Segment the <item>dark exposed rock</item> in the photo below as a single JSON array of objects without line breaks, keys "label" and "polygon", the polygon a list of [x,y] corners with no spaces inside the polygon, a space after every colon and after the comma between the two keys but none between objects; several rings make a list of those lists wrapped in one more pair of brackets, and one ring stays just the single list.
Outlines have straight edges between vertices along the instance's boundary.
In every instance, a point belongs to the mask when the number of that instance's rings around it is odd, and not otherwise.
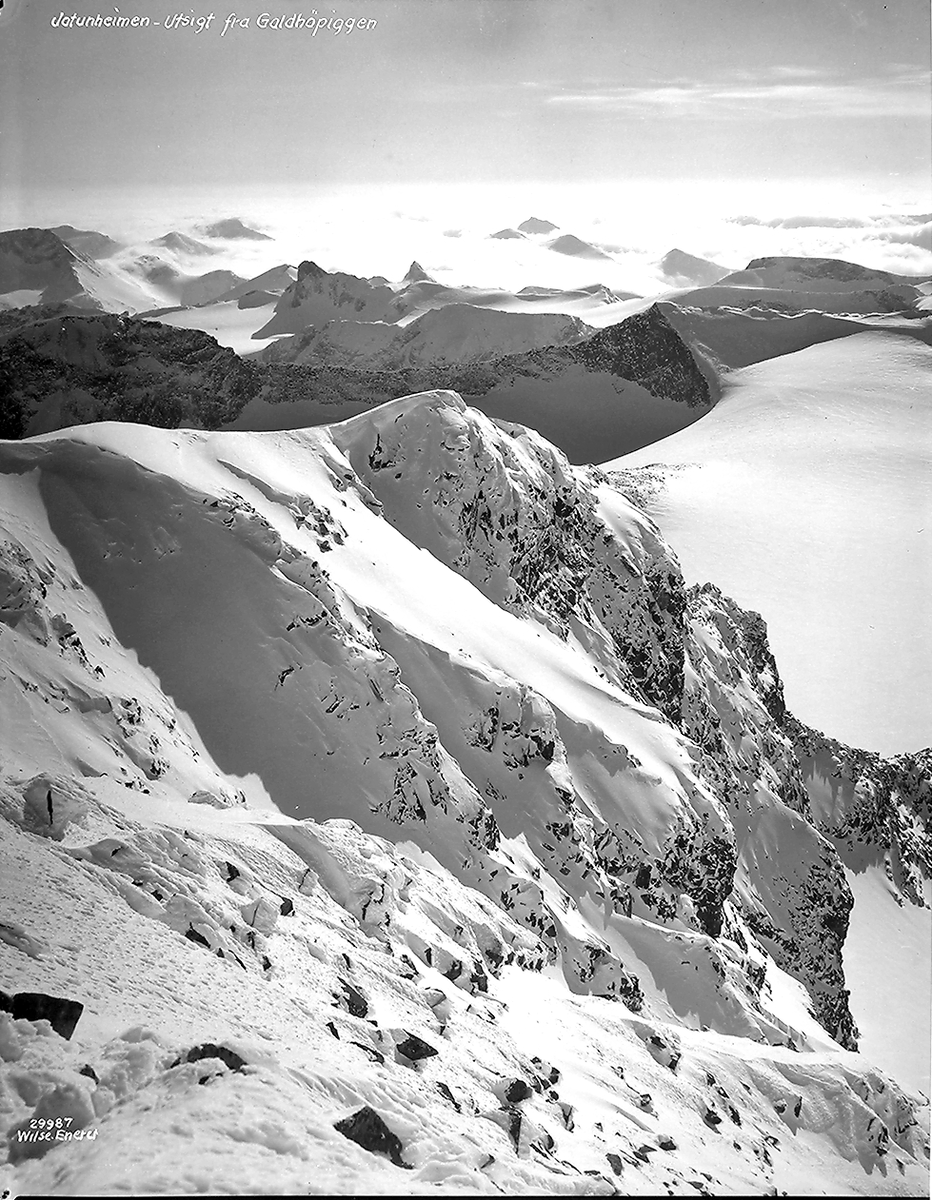
[{"label": "dark exposed rock", "polygon": [[416,1035],[407,1033],[404,1039],[395,1045],[397,1052],[413,1063],[438,1054],[437,1049]]},{"label": "dark exposed rock", "polygon": [[438,1081],[436,1086],[440,1092],[451,1104],[457,1112],[462,1111],[462,1106],[456,1099],[449,1087],[443,1081]]},{"label": "dark exposed rock", "polygon": [[235,1051],[223,1045],[210,1043],[204,1043],[191,1048],[183,1055],[178,1057],[171,1065],[172,1068],[184,1063],[191,1063],[207,1059],[217,1059],[224,1063],[231,1071],[236,1072],[241,1071],[247,1064],[245,1059]]},{"label": "dark exposed rock", "polygon": [[55,997],[42,993],[23,992],[15,994],[12,998],[11,1012],[14,1019],[23,1019],[34,1021],[44,1019],[49,1021],[53,1030],[66,1040],[70,1039],[84,1010],[84,1004],[65,998]]},{"label": "dark exposed rock", "polygon": [[86,1064],[80,1068],[79,1073],[91,1079],[96,1083],[99,1083],[99,1079],[93,1067],[88,1064]]},{"label": "dark exposed rock", "polygon": [[386,1156],[395,1165],[402,1168],[410,1169],[409,1164],[405,1163],[402,1157],[403,1146],[399,1137],[389,1128],[380,1114],[368,1106],[364,1106],[354,1113],[333,1125],[336,1130],[368,1151]]},{"label": "dark exposed rock", "polygon": [[358,1041],[354,1041],[350,1043],[356,1046],[365,1052],[369,1056],[371,1060],[383,1065],[385,1061],[385,1057],[380,1051],[370,1044]]},{"label": "dark exposed rock", "polygon": [[368,1002],[360,990],[350,983],[341,979],[340,984],[343,991],[343,1001],[347,1010],[352,1016],[364,1018],[368,1015],[369,1009]]}]

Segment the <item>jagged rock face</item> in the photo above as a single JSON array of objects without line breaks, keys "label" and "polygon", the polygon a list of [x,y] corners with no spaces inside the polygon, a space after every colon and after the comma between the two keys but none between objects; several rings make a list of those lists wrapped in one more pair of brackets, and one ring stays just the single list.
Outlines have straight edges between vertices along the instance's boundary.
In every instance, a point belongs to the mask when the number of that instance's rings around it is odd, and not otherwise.
[{"label": "jagged rock face", "polygon": [[[355,423],[333,433],[361,479],[381,501],[387,519],[499,604],[521,615],[531,615],[565,638],[577,636],[615,680],[635,690],[670,716],[679,712],[682,689],[684,588],[679,570],[655,526],[633,508],[602,488],[599,472],[571,466],[562,454],[529,429],[495,423],[454,397],[436,392],[436,403],[387,418]],[[408,501],[411,490],[423,498],[413,509]]]},{"label": "jagged rock face", "polygon": [[913,903],[923,904],[922,880],[932,875],[932,787],[930,783],[932,753],[929,749],[885,759],[875,752],[853,749],[810,728],[788,714],[785,726],[796,750],[815,823],[834,844],[843,862],[856,870],[871,862],[881,862],[892,885]]},{"label": "jagged rock face", "polygon": [[725,801],[736,835],[738,861],[734,892],[746,921],[783,969],[805,984],[813,998],[818,1018],[841,1044],[856,1049],[857,1032],[848,1007],[841,954],[853,899],[835,850],[813,824],[794,743],[783,729],[787,716],[779,674],[767,642],[766,627],[759,614],[746,612],[708,583],[687,591],[686,686],[683,698],[682,727],[701,747],[703,772]]},{"label": "jagged rock face", "polygon": [[184,422],[216,426],[232,419],[260,388],[257,369],[203,333],[110,314],[81,316],[60,308],[15,310],[0,315],[0,388],[4,396],[0,435],[11,439],[70,425],[105,420],[118,420],[172,427]]},{"label": "jagged rock face", "polygon": [[0,293],[28,290],[41,290],[44,303],[57,303],[75,296],[83,290],[82,284],[75,272],[75,267],[78,257],[56,234],[47,229],[27,228],[0,233]]},{"label": "jagged rock face", "polygon": [[598,333],[577,347],[569,348],[567,353],[570,358],[583,362],[589,370],[607,370],[612,374],[637,382],[652,394],[681,402],[692,407],[712,404],[708,383],[699,370],[688,348],[670,324],[657,304],[648,309]]},{"label": "jagged rock face", "polygon": [[373,321],[394,320],[400,313],[395,307],[396,293],[388,285],[373,285],[369,281],[341,272],[328,273],[313,262],[305,260],[299,264],[296,281],[285,290],[271,320],[256,336],[270,336],[276,333],[294,333],[311,324],[320,324],[332,318],[349,318]]}]

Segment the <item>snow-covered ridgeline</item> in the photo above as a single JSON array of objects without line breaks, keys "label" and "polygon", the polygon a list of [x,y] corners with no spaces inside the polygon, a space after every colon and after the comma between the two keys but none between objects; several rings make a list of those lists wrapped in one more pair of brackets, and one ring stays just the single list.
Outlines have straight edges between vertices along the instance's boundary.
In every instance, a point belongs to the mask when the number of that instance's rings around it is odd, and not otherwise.
[{"label": "snow-covered ridgeline", "polygon": [[[7,829],[0,983],[10,994],[44,990],[85,1004],[76,1049],[23,1019],[4,1026],[4,1055],[18,1079],[7,1128],[58,1105],[101,1136],[17,1167],[15,1185],[110,1186],[106,1161],[134,1130],[137,1149],[120,1178],[179,1180],[175,1127],[199,1119],[212,1157],[236,1142],[245,1172],[274,1160],[277,1179],[339,1190],[493,1190],[493,1183],[570,1192],[651,1189],[698,1174],[729,1188],[789,1186],[808,1171],[855,1189],[867,1171],[887,1171],[883,1189],[908,1193],[923,1173],[922,1107],[827,1037],[854,1044],[840,957],[850,896],[834,845],[820,833],[761,621],[708,587],[688,590],[656,527],[597,470],[573,467],[537,434],[492,422],[447,392],[398,400],[336,427],[260,436],[97,426],[3,447],[2,702],[10,716],[0,792]],[[538,987],[580,1041],[563,1064],[566,1093],[512,1018]],[[339,1124],[365,1104],[382,1114],[399,1146],[383,1137],[381,1158],[350,1147]],[[181,1062],[191,1045],[222,1040],[238,1055]],[[611,1046],[618,1070],[600,1076],[595,1060]],[[229,1170],[216,1158],[205,1176],[214,1188]],[[157,1036],[123,1031],[142,1020]]]}]

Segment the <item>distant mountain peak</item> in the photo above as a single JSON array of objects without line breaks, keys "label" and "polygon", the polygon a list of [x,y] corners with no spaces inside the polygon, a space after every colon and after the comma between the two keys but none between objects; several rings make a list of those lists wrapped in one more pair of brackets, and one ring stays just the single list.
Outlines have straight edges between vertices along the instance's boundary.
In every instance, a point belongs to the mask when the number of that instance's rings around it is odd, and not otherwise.
[{"label": "distant mountain peak", "polygon": [[435,282],[424,269],[415,259],[411,264],[407,272],[404,277],[403,281],[408,283],[425,282]]},{"label": "distant mountain peak", "polygon": [[679,248],[672,248],[660,261],[660,267],[666,277],[673,281],[683,281],[693,284],[712,285],[729,274],[730,269],[714,262],[689,253]]},{"label": "distant mountain peak", "polygon": [[217,248],[209,246],[195,238],[176,230],[172,230],[158,238],[154,239],[152,244],[177,252],[191,254],[202,255],[213,254],[217,252]]},{"label": "distant mountain peak", "polygon": [[49,231],[56,235],[71,248],[92,258],[107,258],[121,248],[121,243],[98,231],[94,230],[78,229],[71,225],[65,224],[53,228]]},{"label": "distant mountain peak", "polygon": [[207,236],[218,238],[230,239],[273,240],[269,236],[244,224],[239,217],[230,217],[200,226],[200,231]]},{"label": "distant mountain peak", "polygon": [[533,234],[544,234],[555,232],[559,227],[548,220],[544,220],[534,217],[530,217],[517,227],[521,232]]},{"label": "distant mountain peak", "polygon": [[297,282],[301,282],[304,278],[319,279],[326,277],[329,273],[311,260],[304,260],[299,265],[297,269]]},{"label": "distant mountain peak", "polygon": [[611,256],[595,246],[571,234],[564,234],[546,243],[547,247],[555,252],[570,256],[584,258],[610,260]]}]

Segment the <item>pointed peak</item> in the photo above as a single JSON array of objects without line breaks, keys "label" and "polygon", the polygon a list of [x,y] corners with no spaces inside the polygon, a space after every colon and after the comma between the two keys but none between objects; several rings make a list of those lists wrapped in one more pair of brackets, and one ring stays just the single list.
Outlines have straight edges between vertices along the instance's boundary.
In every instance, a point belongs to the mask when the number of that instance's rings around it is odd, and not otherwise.
[{"label": "pointed peak", "polygon": [[417,261],[413,261],[404,277],[403,281],[407,283],[426,282],[434,282],[421,265]]}]

